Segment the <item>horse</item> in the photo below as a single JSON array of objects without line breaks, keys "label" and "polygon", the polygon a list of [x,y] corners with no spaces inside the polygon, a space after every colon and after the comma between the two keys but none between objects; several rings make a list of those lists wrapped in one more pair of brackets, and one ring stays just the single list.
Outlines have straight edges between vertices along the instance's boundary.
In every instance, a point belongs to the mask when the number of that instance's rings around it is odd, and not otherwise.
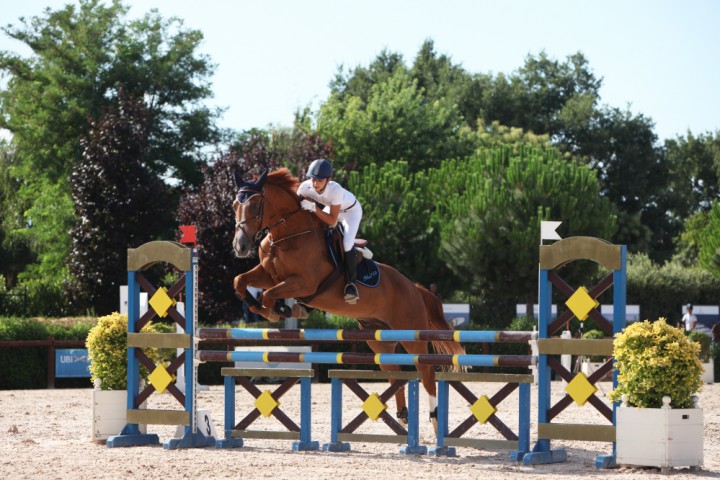
[{"label": "horse", "polygon": [[[312,308],[357,319],[361,329],[452,330],[452,326],[446,321],[440,300],[426,288],[413,282],[393,267],[378,262],[380,282],[376,288],[368,288],[359,283],[360,301],[354,305],[346,303],[343,296],[344,278],[338,273],[325,239],[328,226],[312,213],[302,209],[296,192],[300,181],[284,167],[270,173],[266,171],[254,180],[244,181],[238,173],[234,175],[238,193],[233,202],[236,223],[232,247],[236,256],[242,258],[259,255],[260,264],[250,270],[234,277],[234,288],[238,296],[250,305],[250,309],[274,322],[282,318],[274,309],[278,300],[293,298]],[[436,427],[437,399],[434,366],[416,364],[423,386],[428,395],[431,421]],[[464,354],[464,349],[459,343],[448,341],[432,341],[435,352],[441,354]],[[409,354],[428,354],[428,341],[399,342]],[[376,353],[394,353],[398,342],[367,341],[370,349]],[[408,421],[404,388],[395,393],[398,417],[403,422]],[[264,289],[260,302],[247,292],[248,286]],[[380,365],[382,371],[399,371],[402,367],[395,365]]]}]

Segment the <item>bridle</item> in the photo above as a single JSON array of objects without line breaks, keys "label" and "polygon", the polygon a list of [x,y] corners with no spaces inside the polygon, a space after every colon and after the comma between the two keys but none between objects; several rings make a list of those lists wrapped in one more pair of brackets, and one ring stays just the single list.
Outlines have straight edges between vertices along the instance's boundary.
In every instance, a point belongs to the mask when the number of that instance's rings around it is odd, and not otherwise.
[{"label": "bridle", "polygon": [[[263,228],[262,223],[264,215],[264,210],[266,198],[264,192],[264,187],[258,190],[250,187],[244,187],[239,190],[236,200],[242,205],[257,195],[261,196],[259,211],[258,215],[252,218],[239,221],[236,221],[235,228],[240,228],[246,237],[250,236],[245,228],[248,223],[252,221],[257,221],[257,230],[253,240],[254,246],[258,247],[262,239],[274,228],[285,223],[290,217],[303,210],[300,206],[276,222]],[[272,247],[281,242],[297,236],[303,235],[312,231],[311,230],[291,234],[278,240],[270,239],[270,246]]]}]

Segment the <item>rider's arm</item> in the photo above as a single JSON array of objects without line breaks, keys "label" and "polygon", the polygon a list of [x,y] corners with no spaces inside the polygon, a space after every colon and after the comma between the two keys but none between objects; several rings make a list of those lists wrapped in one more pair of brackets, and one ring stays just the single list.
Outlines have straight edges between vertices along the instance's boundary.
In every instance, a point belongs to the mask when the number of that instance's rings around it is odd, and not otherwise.
[{"label": "rider's arm", "polygon": [[329,214],[319,208],[316,208],[314,214],[319,218],[325,223],[332,227],[334,227],[337,223],[338,216],[340,211],[340,205],[331,205]]}]

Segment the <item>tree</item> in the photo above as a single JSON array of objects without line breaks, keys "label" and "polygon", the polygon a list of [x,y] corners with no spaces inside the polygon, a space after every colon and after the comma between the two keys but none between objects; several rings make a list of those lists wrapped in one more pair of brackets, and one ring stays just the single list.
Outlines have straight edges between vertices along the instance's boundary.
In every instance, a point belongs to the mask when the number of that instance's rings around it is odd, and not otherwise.
[{"label": "tree", "polygon": [[1,278],[0,290],[12,290],[18,282],[18,275],[24,270],[26,265],[34,260],[30,243],[24,238],[15,232],[23,226],[22,210],[21,205],[17,201],[18,180],[10,174],[10,167],[13,162],[13,153],[11,147],[4,141],[0,141],[0,213],[0,253],[0,274]]},{"label": "tree", "polygon": [[88,138],[81,143],[84,149],[82,161],[76,165],[70,179],[77,220],[71,232],[72,244],[69,261],[70,271],[73,276],[72,289],[75,311],[93,309],[99,316],[117,311],[119,286],[127,283],[127,249],[136,247],[159,237],[159,229],[168,222],[157,217],[168,204],[168,191],[164,183],[142,163],[148,143],[148,116],[141,101],[127,96],[121,91],[118,98],[118,105],[104,113],[98,121],[93,123]]},{"label": "tree", "polygon": [[207,57],[196,52],[203,35],[199,31],[185,29],[179,19],[164,20],[154,11],[137,20],[126,20],[128,8],[118,0],[114,0],[107,6],[100,0],[80,0],[78,5],[68,5],[59,10],[46,9],[43,16],[21,19],[20,26],[10,25],[2,28],[4,33],[28,46],[33,53],[27,58],[8,52],[0,52],[0,71],[8,77],[7,89],[0,91],[0,127],[10,130],[15,160],[10,173],[21,181],[17,200],[24,208],[24,235],[35,247],[40,267],[33,269],[37,275],[50,275],[53,281],[60,281],[67,270],[63,266],[70,245],[68,232],[75,221],[68,177],[82,157],[80,139],[88,137],[89,127],[88,118],[97,119],[106,108],[116,103],[120,88],[143,101],[148,115],[148,143],[142,162],[155,173],[173,177],[182,185],[192,185],[199,182],[203,147],[218,140],[220,133],[214,123],[219,113],[208,110],[199,103],[211,95],[209,78],[215,68]]},{"label": "tree", "polygon": [[449,273],[438,256],[440,245],[440,228],[433,216],[436,199],[426,194],[428,187],[428,177],[422,172],[411,173],[408,163],[391,161],[382,165],[372,164],[363,168],[361,172],[351,172],[347,186],[358,198],[363,208],[363,215],[359,235],[368,240],[375,259],[392,266],[413,280],[428,285],[432,282],[445,284],[445,277]]},{"label": "tree", "polygon": [[599,195],[600,186],[594,172],[588,168],[566,160],[556,149],[520,145],[481,150],[477,155],[467,159],[444,162],[440,168],[429,173],[431,179],[427,195],[436,200],[442,238],[440,256],[459,281],[455,286],[485,301],[505,308],[498,318],[509,318],[512,305],[516,303],[531,303],[537,292],[538,246],[541,220],[559,220],[563,222],[562,230],[573,234],[610,238],[615,228],[614,209],[609,201]]},{"label": "tree", "polygon": [[720,132],[694,135],[689,131],[686,136],[668,140],[664,144],[663,152],[670,169],[670,181],[673,186],[672,191],[676,193],[675,203],[678,216],[684,218],[699,211],[709,211],[714,201],[720,197]]},{"label": "tree", "polygon": [[471,142],[461,133],[462,121],[456,107],[439,101],[427,102],[423,91],[404,69],[397,68],[388,79],[372,86],[366,101],[362,97],[332,94],[326,103],[322,105],[318,114],[318,131],[325,140],[333,142],[337,163],[351,170],[367,166],[374,162],[381,165],[392,160],[407,161],[412,172],[438,165],[444,159],[467,155],[471,152]]},{"label": "tree", "polygon": [[699,239],[698,264],[703,268],[707,270],[717,277],[720,277],[720,202],[715,201],[707,215],[707,224],[700,234]]}]

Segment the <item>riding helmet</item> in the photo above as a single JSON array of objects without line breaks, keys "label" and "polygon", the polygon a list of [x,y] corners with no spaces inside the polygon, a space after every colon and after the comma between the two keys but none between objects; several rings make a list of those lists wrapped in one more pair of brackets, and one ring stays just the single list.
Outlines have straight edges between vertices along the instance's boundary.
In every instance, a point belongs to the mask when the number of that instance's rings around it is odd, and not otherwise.
[{"label": "riding helmet", "polygon": [[316,159],[309,166],[307,175],[311,178],[318,179],[322,179],[331,178],[333,175],[333,168],[331,164],[328,160],[324,159]]}]

